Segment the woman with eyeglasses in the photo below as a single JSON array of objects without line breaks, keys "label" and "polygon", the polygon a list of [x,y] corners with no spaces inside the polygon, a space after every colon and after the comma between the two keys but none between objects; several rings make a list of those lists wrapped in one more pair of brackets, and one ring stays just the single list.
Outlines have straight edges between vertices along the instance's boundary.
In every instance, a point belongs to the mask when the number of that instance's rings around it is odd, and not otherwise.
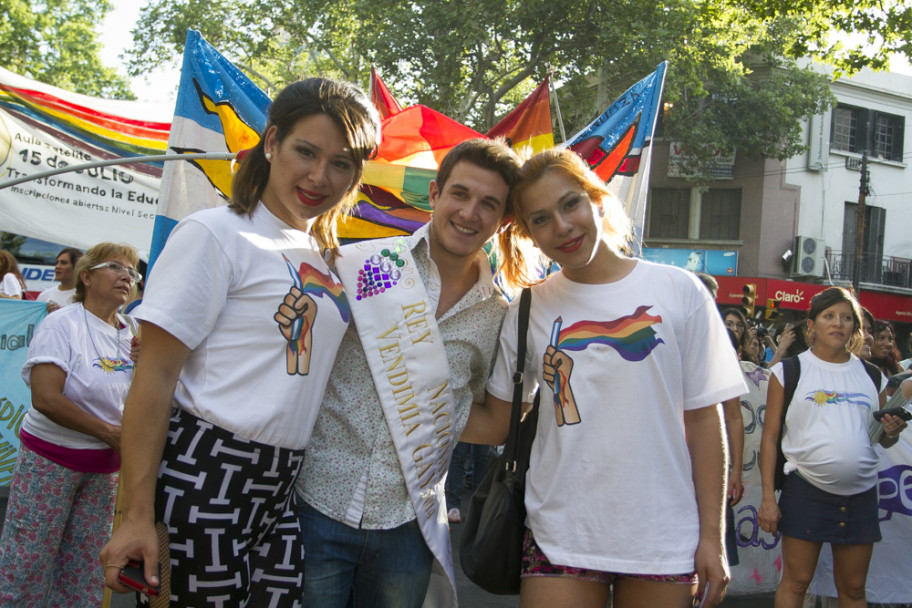
[{"label": "woman with eyeglasses", "polygon": [[5,607],[36,606],[97,607],[101,604],[103,588],[98,583],[102,570],[97,557],[111,530],[120,462],[122,410],[133,374],[132,342],[136,332],[133,321],[117,312],[132,292],[139,277],[134,269],[138,261],[136,249],[128,245],[101,243],[89,249],[77,264],[74,303],[43,319],[32,338],[22,376],[32,393],[32,407],[25,413],[20,430],[20,449],[13,474],[0,547],[0,605]]},{"label": "woman with eyeglasses", "polygon": [[117,580],[128,560],[144,561],[146,582],[157,586],[159,552],[154,523],[164,520],[170,541],[170,600],[175,606],[300,606],[304,567],[302,538],[293,508],[293,488],[336,353],[349,321],[349,303],[323,255],[337,248],[336,221],[353,206],[365,163],[380,142],[379,115],[367,96],[355,85],[315,77],[289,85],[273,101],[261,140],[240,162],[229,206],[192,213],[175,228],[154,267],[136,315],[142,321],[143,358],[127,400],[124,420],[123,523],[101,554],[107,586],[124,593],[131,590]]}]

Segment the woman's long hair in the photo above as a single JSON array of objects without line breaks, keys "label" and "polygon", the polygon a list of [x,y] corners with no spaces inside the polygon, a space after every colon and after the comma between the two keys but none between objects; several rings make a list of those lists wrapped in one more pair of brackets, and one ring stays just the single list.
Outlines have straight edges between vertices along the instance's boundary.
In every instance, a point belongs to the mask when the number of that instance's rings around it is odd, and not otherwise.
[{"label": "woman's long hair", "polygon": [[529,228],[521,211],[521,200],[546,173],[553,171],[559,172],[575,182],[599,208],[602,217],[605,243],[616,253],[629,253],[629,245],[633,236],[632,224],[621,203],[607,188],[604,183],[574,151],[555,148],[538,153],[524,163],[519,173],[519,178],[511,194],[515,216],[514,221],[498,237],[501,251],[504,257],[503,273],[506,281],[513,285],[530,286],[543,281],[542,269],[548,268],[551,264],[534,245]]},{"label": "woman's long hair", "polygon": [[882,320],[875,320],[873,325],[874,329],[874,341],[876,342],[878,335],[885,331],[889,331],[893,337],[893,346],[886,357],[880,358],[871,357],[870,362],[878,367],[886,376],[890,376],[900,373],[904,371],[899,364],[900,354],[895,344],[896,333],[893,327],[889,322]]},{"label": "woman's long hair", "polygon": [[23,290],[26,289],[26,284],[18,266],[18,263],[16,259],[8,250],[0,249],[0,280],[4,276],[9,273],[13,274],[19,282]]},{"label": "woman's long hair", "polygon": [[351,83],[323,78],[311,78],[290,84],[281,91],[270,106],[267,124],[257,145],[245,155],[233,179],[231,201],[228,207],[239,213],[252,214],[260,200],[269,180],[271,165],[265,157],[265,135],[272,127],[276,127],[275,138],[278,143],[282,142],[300,120],[316,114],[326,114],[340,128],[352,153],[356,175],[340,202],[316,218],[312,231],[322,247],[333,250],[338,247],[337,224],[340,217],[349,212],[355,203],[365,161],[374,155],[380,142],[380,123],[379,114],[363,90]]}]

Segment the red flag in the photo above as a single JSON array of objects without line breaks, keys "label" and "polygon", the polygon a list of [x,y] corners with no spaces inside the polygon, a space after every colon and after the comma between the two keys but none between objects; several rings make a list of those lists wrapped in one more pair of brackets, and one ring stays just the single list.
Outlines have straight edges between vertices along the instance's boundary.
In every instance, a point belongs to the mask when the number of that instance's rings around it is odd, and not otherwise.
[{"label": "red flag", "polygon": [[378,75],[374,67],[371,67],[370,90],[370,97],[380,114],[381,120],[403,111],[401,106]]},{"label": "red flag", "polygon": [[524,147],[531,147],[533,152],[539,152],[554,146],[549,95],[549,86],[550,74],[525,100],[489,131],[485,136],[492,138],[499,136],[503,136],[509,139],[513,148],[517,151]]},{"label": "red flag", "polygon": [[420,104],[408,108],[382,121],[382,140],[378,150],[377,160],[416,167],[436,169],[439,163],[450,149],[462,141],[484,136],[441,113]]}]

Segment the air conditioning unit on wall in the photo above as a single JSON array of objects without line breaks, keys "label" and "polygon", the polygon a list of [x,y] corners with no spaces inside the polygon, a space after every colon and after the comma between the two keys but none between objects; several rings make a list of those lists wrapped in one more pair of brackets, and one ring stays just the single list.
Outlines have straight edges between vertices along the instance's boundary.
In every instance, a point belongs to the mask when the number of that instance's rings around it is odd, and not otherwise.
[{"label": "air conditioning unit on wall", "polygon": [[806,276],[821,277],[824,273],[824,243],[822,239],[802,236],[795,236],[794,253],[790,275],[793,277],[800,276]]}]

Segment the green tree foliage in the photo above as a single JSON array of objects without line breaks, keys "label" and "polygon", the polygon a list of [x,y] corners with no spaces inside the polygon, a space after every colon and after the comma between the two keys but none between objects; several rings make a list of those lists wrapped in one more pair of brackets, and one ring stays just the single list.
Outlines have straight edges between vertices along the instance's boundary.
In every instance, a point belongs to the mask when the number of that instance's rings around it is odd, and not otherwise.
[{"label": "green tree foliage", "polygon": [[[701,160],[718,147],[753,156],[784,158],[802,152],[801,119],[820,112],[833,102],[825,77],[795,63],[805,57],[827,62],[848,74],[864,65],[882,69],[887,50],[912,54],[908,11],[900,5],[883,7],[884,0],[859,0],[850,5],[832,0],[667,0],[659,4],[630,0],[411,0],[257,0],[153,0],[143,8],[130,54],[130,73],[137,74],[180,57],[187,28],[198,28],[206,39],[266,88],[275,89],[286,82],[312,74],[335,76],[366,84],[370,65],[374,63],[395,95],[404,103],[423,103],[484,132],[529,93],[553,65],[568,135],[583,127],[623,91],[666,59],[670,62],[665,90],[664,137],[683,143]],[[862,33],[856,49],[840,47],[836,35],[839,31]],[[869,37],[890,43],[873,50],[863,46]]]},{"label": "green tree foliage", "polygon": [[4,249],[16,256],[18,255],[22,246],[26,242],[26,237],[12,233],[3,231],[0,231],[0,249]]},{"label": "green tree foliage", "polygon": [[16,73],[39,81],[83,94],[112,98],[133,99],[133,95],[125,78],[103,65],[99,56],[101,45],[97,28],[112,7],[108,0],[0,0],[0,65]]}]

